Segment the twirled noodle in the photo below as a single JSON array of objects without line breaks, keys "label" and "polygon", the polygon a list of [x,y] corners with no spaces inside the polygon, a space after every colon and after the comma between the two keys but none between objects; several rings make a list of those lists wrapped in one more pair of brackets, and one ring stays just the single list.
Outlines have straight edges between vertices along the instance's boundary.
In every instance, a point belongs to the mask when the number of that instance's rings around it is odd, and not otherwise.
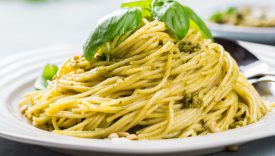
[{"label": "twirled noodle", "polygon": [[240,72],[236,63],[228,53],[224,50],[222,46],[202,37],[199,31],[191,29],[186,37],[179,42],[168,34],[164,23],[157,21],[145,23],[139,30],[127,35],[122,41],[119,37],[108,44],[112,58],[108,61],[97,59],[91,62],[86,61],[82,56],[76,56],[67,60],[60,68],[55,78],[45,90],[32,92],[26,95],[19,105],[25,108],[24,115],[37,127],[60,134],[78,137],[95,138],[104,138],[112,133],[125,131],[137,134],[138,139],[149,139],[180,138],[207,134],[247,125],[258,121],[269,109],[254,88]]}]

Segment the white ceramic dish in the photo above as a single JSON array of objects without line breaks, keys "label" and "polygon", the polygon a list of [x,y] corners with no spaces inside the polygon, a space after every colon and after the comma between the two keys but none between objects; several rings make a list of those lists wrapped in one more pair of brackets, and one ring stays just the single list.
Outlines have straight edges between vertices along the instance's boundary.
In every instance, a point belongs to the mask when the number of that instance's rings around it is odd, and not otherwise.
[{"label": "white ceramic dish", "polygon": [[[275,42],[275,27],[263,28],[265,27],[245,27],[230,25],[222,24],[218,24],[210,22],[207,22],[209,27],[215,36],[223,37],[236,40],[242,40],[261,43],[269,43],[274,44]],[[235,7],[244,6],[251,6],[251,7],[256,9],[256,13],[258,9],[259,11],[259,7],[263,6],[268,7],[267,10],[267,16],[271,17],[275,17],[275,1],[265,1],[261,4],[255,3],[251,1],[252,2],[245,2],[239,3],[241,2],[235,3],[225,4],[222,6],[214,7],[207,9],[207,10],[203,16],[205,21],[208,21],[209,17],[215,12],[217,11],[221,11],[233,6]]]},{"label": "white ceramic dish", "polygon": [[263,43],[267,43],[271,44],[275,43],[275,28],[260,28],[246,27],[242,27],[229,25],[225,25],[219,24],[209,23],[208,25],[215,36],[224,37],[235,40],[241,40],[254,42]]},{"label": "white ceramic dish", "polygon": [[[181,139],[158,140],[148,141],[132,141],[87,139],[70,137],[58,135],[35,128],[25,120],[20,114],[18,107],[18,102],[24,93],[33,89],[32,86],[35,79],[41,72],[43,66],[47,63],[61,63],[69,56],[75,55],[81,51],[78,46],[69,46],[66,48],[54,48],[20,54],[15,56],[11,56],[0,60],[0,67],[0,136],[12,140],[20,142],[44,146],[59,151],[75,155],[91,155],[95,152],[120,153],[132,153],[147,154],[152,153],[156,154],[161,153],[180,152],[180,154],[194,155],[211,153],[223,150],[226,146],[234,144],[239,144],[258,139],[275,135],[275,112],[270,112],[261,120],[257,123],[248,126],[219,133],[196,137]],[[275,57],[274,53],[275,47],[266,46],[257,44],[247,43],[241,43],[257,55],[261,54],[261,58],[271,66],[275,67],[274,61]]]}]

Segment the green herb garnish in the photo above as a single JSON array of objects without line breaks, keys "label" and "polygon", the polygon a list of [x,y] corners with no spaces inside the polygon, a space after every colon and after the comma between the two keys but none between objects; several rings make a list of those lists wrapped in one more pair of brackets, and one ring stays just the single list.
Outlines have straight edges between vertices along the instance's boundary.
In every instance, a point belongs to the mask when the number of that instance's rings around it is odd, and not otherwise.
[{"label": "green herb garnish", "polygon": [[210,18],[211,21],[218,23],[222,23],[223,22],[224,14],[225,13],[219,12],[215,12]]},{"label": "green herb garnish", "polygon": [[37,78],[34,85],[35,89],[39,90],[43,90],[43,89],[47,88],[48,84],[47,82],[48,80],[51,81],[56,74],[58,70],[58,67],[55,65],[47,64],[44,68],[43,72],[41,76]]},{"label": "green herb garnish", "polygon": [[188,32],[190,26],[193,27],[198,28],[198,29],[203,35],[206,38],[212,39],[212,35],[210,31],[205,24],[197,14],[190,8],[181,4],[174,0],[154,0],[152,3],[152,8],[153,16],[157,19],[164,22],[177,38],[180,40],[185,37],[185,36]]},{"label": "green herb garnish", "polygon": [[182,52],[188,53],[192,53],[200,50],[201,48],[201,46],[199,44],[190,42],[191,41],[181,41],[178,46],[179,50]]},{"label": "green herb garnish", "polygon": [[185,37],[185,36],[188,32],[190,24],[189,22],[189,18],[187,10],[179,3],[175,1],[171,0],[154,0],[152,4],[152,7],[153,17],[159,20],[164,22],[170,30],[179,40]]},{"label": "green herb garnish", "polygon": [[200,99],[199,99],[198,95],[189,93],[190,94],[186,94],[182,100],[183,106],[183,108],[198,108],[202,106],[203,105],[203,101]]},{"label": "green herb garnish", "polygon": [[195,26],[194,27],[198,28],[198,29],[202,34],[205,38],[212,39],[213,37],[210,30],[208,28],[201,18],[190,8],[186,6],[185,7],[188,13],[189,18],[191,25],[191,27]]},{"label": "green herb garnish", "polygon": [[[190,26],[196,28],[201,31],[201,32],[205,38],[207,38],[212,39],[212,35],[210,31],[205,24],[197,14],[190,8],[181,4],[178,2],[174,0],[136,0],[137,1],[132,1],[125,3],[122,4],[121,7],[131,7],[129,8],[137,7],[141,8],[144,13],[144,17],[151,17],[158,20],[163,21],[167,26],[175,37],[179,39],[179,40],[185,37],[185,36],[188,32]],[[151,14],[150,15],[149,10],[151,10]],[[149,3],[151,3],[151,8],[149,4]]]},{"label": "green herb garnish", "polygon": [[209,20],[217,23],[221,23],[221,24],[225,22],[226,19],[225,18],[229,16],[237,16],[239,15],[238,10],[238,9],[234,7],[231,7],[223,11],[218,11],[216,12],[212,15],[211,15],[209,19],[211,19]]},{"label": "green herb garnish", "polygon": [[[186,35],[191,27],[198,29],[202,34],[206,38],[212,39],[212,35],[210,31],[205,24],[201,19],[193,10],[186,6],[185,6],[174,0],[135,0],[126,2],[121,5],[121,9],[105,19],[99,23],[95,30],[89,38],[84,46],[84,55],[87,60],[91,60],[97,52],[97,49],[102,46],[106,43],[112,41],[115,37],[123,35],[132,31],[139,27],[141,23],[142,17],[144,17],[151,22],[154,18],[165,23],[169,30],[172,35],[179,40],[183,39]],[[105,55],[109,58],[111,56],[108,54]]]},{"label": "green herb garnish", "polygon": [[53,78],[56,74],[58,70],[58,67],[55,65],[47,64],[44,68],[44,70],[42,76],[44,79],[48,80],[52,80]]},{"label": "green herb garnish", "polygon": [[34,88],[37,90],[41,90],[46,89],[48,85],[46,80],[41,77],[43,76],[41,76],[37,78],[34,84]]},{"label": "green herb garnish", "polygon": [[232,7],[228,8],[225,12],[229,14],[233,14],[238,13],[238,9],[235,7]]},{"label": "green herb garnish", "polygon": [[116,37],[124,34],[137,28],[141,23],[142,17],[142,13],[140,9],[138,8],[123,8],[108,16],[98,24],[95,30],[91,35],[84,46],[84,55],[87,60],[91,60],[94,56],[96,52],[97,48],[98,48],[103,45],[103,44],[112,40]]}]

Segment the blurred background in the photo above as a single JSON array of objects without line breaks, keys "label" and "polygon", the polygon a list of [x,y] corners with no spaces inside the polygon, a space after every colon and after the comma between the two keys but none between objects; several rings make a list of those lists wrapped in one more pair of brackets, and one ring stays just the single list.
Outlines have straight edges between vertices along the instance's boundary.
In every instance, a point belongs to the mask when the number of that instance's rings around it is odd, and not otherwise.
[{"label": "blurred background", "polygon": [[[35,49],[39,49],[51,46],[59,46],[71,44],[81,44],[84,42],[99,18],[117,9],[124,0],[0,0],[0,57],[14,53],[27,51]],[[266,5],[275,4],[273,0],[253,0],[255,1],[248,0],[209,0],[205,1],[197,0],[179,0],[184,4],[188,5],[194,9],[198,14],[204,18],[212,13],[214,9],[224,7],[229,5],[252,3],[256,5],[268,4]]]}]

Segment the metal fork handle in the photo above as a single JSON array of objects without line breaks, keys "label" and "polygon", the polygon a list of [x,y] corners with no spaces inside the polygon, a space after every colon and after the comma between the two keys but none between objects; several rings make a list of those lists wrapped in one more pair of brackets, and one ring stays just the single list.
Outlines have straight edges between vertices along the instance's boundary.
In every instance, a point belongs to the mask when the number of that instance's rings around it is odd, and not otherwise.
[{"label": "metal fork handle", "polygon": [[270,76],[271,74],[268,76],[264,76],[260,78],[255,78],[247,80],[252,84],[254,84],[260,82],[275,82],[275,75]]},{"label": "metal fork handle", "polygon": [[275,71],[267,71],[269,72],[264,72],[260,73],[247,77],[249,79],[257,79],[267,76],[274,76],[275,78]]}]

